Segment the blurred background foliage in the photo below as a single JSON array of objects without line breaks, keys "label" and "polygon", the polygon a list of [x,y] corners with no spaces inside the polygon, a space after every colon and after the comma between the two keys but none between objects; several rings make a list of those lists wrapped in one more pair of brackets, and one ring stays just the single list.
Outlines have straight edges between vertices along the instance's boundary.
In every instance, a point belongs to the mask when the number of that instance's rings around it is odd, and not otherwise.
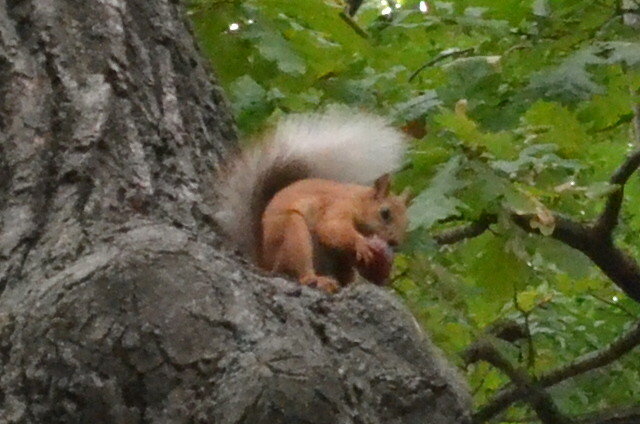
[{"label": "blurred background foliage", "polygon": [[[506,318],[527,325],[531,338],[503,345],[504,353],[535,376],[607,344],[631,326],[640,315],[640,306],[620,292],[584,255],[552,239],[523,232],[510,221],[505,211],[535,214],[545,235],[553,231],[553,222],[544,219],[549,209],[580,219],[594,218],[601,211],[604,196],[612,191],[607,179],[628,153],[640,147],[640,135],[633,133],[633,105],[640,102],[640,46],[639,5],[633,0],[459,0],[455,1],[365,0],[353,18],[344,12],[346,4],[338,0],[191,0],[189,10],[200,43],[233,105],[240,132],[248,137],[288,113],[314,110],[337,103],[384,114],[412,135],[411,150],[404,170],[395,177],[398,190],[408,186],[417,195],[411,208],[411,240],[397,260],[393,287],[449,357],[464,369],[479,407],[509,379],[484,362],[464,367],[459,354],[488,327]],[[636,351],[609,365],[549,389],[561,410],[573,414],[622,405],[636,405],[640,396],[640,353]],[[637,176],[627,185],[621,225],[616,232],[616,241],[636,258],[640,258],[640,186]],[[433,234],[477,219],[486,213],[498,214],[498,222],[480,236],[443,247],[434,242]],[[526,422],[533,413],[518,404],[503,414],[500,422]]]}]

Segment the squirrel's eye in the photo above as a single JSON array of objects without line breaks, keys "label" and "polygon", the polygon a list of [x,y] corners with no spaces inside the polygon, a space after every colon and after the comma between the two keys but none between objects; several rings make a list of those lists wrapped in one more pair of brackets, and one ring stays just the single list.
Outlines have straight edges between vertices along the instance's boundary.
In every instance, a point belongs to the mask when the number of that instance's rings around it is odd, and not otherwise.
[{"label": "squirrel's eye", "polygon": [[388,223],[392,221],[392,215],[390,210],[388,207],[384,207],[379,210],[379,212],[380,216],[384,222]]}]

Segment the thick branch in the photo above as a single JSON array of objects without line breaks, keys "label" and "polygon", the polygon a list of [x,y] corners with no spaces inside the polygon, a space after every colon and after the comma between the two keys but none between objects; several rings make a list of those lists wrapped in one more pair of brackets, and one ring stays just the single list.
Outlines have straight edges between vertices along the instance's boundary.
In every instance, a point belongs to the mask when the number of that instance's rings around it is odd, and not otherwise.
[{"label": "thick branch", "polygon": [[497,338],[512,343],[521,339],[527,338],[528,334],[528,330],[525,325],[519,323],[514,320],[501,320],[490,326],[485,332]]},{"label": "thick branch", "polygon": [[[640,320],[632,329],[621,336],[605,348],[586,354],[570,363],[556,369],[542,376],[539,380],[539,384],[543,387],[549,387],[567,379],[607,365],[617,360],[624,355],[632,350],[640,344]],[[527,396],[527,392],[521,388],[511,384],[503,389],[489,402],[477,411],[474,417],[474,422],[483,422],[496,415],[508,407],[514,402],[522,399]]]},{"label": "thick branch", "polygon": [[[589,249],[592,242],[590,239],[589,228],[585,225],[574,221],[569,218],[562,216],[558,214],[554,214],[554,229],[551,236],[577,250],[585,252]],[[532,227],[531,222],[536,216],[532,214],[523,214],[521,215],[513,213],[511,217],[514,223],[527,232],[536,233],[540,233],[539,229]]]},{"label": "thick branch", "polygon": [[[603,212],[593,224],[582,223],[553,213],[554,225],[552,237],[585,254],[619,287],[633,299],[640,302],[640,266],[632,257],[614,244],[612,234],[618,223],[624,195],[624,187],[632,175],[640,166],[640,149],[626,159],[610,178],[610,183],[619,187],[608,196]],[[548,395],[543,389],[568,379],[613,362],[640,344],[640,321],[634,328],[616,340],[607,347],[587,354],[570,363],[542,376],[537,382],[542,393],[538,392],[536,396],[543,398]],[[532,396],[531,387],[507,362],[496,359],[479,358],[486,360],[509,375],[513,383],[504,388],[488,403],[474,415],[474,422],[481,423],[495,416],[516,401]],[[601,413],[585,415],[573,421],[580,424],[628,424],[640,422],[640,410],[636,409],[610,414]],[[484,229],[474,222],[468,229],[454,230],[441,239],[446,242],[450,239],[454,242],[466,238],[465,234],[479,235]],[[525,231],[532,233],[540,233],[540,229],[531,225],[537,216],[530,214],[521,215],[513,213],[510,218]],[[636,145],[640,145],[640,105],[634,105],[633,131]],[[547,422],[536,408],[532,403],[542,421]]]},{"label": "thick branch", "polygon": [[[603,237],[601,233],[593,227],[572,220],[554,213],[555,226],[552,237],[580,251],[590,258],[601,270],[607,277],[630,297],[640,303],[640,267],[636,261],[619,247],[615,246],[610,238]],[[525,215],[512,214],[513,221],[525,231],[533,233],[539,233],[539,229],[532,227],[530,223],[534,216],[529,214]],[[619,171],[621,175],[629,171],[620,171],[626,167],[621,167]],[[640,160],[639,154],[636,160]]]},{"label": "thick branch", "polygon": [[629,255],[621,249],[617,247],[609,240],[601,240],[597,243],[594,239],[594,242],[589,250],[584,253],[620,288],[629,296],[636,301],[640,303],[640,267],[636,261]]},{"label": "thick branch", "polygon": [[[640,302],[640,266],[632,257],[614,244],[612,240],[598,225],[590,225],[578,222],[558,214],[553,214],[554,226],[552,237],[581,252],[591,259],[596,266],[615,284],[634,300]],[[497,214],[484,214],[475,222],[434,235],[434,240],[440,245],[452,244],[481,234],[497,221]],[[617,184],[626,182],[635,169],[640,165],[640,150],[627,160],[614,174],[611,179],[612,183]],[[512,213],[511,218],[519,227],[528,232],[540,234],[539,228],[535,228],[530,224],[536,217],[532,214],[520,214]],[[617,196],[622,197],[622,190],[617,190],[607,203],[612,205],[605,210],[602,216],[613,216],[616,223],[620,205],[616,206]]]}]

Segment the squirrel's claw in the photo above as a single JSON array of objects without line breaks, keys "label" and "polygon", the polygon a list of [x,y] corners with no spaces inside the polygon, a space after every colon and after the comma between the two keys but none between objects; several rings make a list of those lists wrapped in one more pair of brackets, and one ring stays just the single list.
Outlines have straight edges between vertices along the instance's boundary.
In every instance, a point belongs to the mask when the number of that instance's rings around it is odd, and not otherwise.
[{"label": "squirrel's claw", "polygon": [[323,290],[329,293],[336,293],[340,288],[340,284],[334,279],[329,277],[319,276],[312,276],[301,279],[301,283],[310,287],[314,288],[318,288]]},{"label": "squirrel's claw", "polygon": [[356,253],[356,258],[357,262],[365,264],[369,264],[374,258],[375,252],[374,248],[370,245],[368,240],[365,237],[361,236],[356,239],[356,247],[355,245]]}]

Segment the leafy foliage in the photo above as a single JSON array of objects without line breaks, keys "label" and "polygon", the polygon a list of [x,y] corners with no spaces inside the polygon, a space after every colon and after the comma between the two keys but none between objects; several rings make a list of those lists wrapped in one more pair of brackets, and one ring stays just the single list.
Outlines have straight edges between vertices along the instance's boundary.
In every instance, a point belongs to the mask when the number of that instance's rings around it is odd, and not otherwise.
[{"label": "leafy foliage", "polygon": [[[612,192],[607,178],[628,152],[637,147],[629,132],[633,104],[640,101],[640,42],[637,30],[624,24],[619,3],[613,0],[517,0],[399,1],[366,1],[353,19],[346,16],[339,0],[246,0],[242,1],[196,0],[190,7],[200,41],[230,97],[241,131],[249,135],[285,113],[312,110],[336,102],[385,113],[415,136],[406,169],[396,177],[398,188],[409,186],[417,195],[410,211],[412,239],[398,261],[395,287],[452,360],[485,329],[499,320],[510,319],[527,325],[532,339],[504,345],[504,352],[536,376],[610,342],[640,315],[640,306],[621,293],[582,254],[550,238],[525,234],[506,218],[509,211],[532,213],[544,235],[554,231],[547,207],[581,219],[594,218],[601,209],[603,197]],[[640,398],[640,364],[637,351],[607,367],[551,389],[561,410],[574,415],[602,407],[632,404]],[[429,234],[476,219],[485,211],[500,215],[498,223],[480,236],[452,246],[438,247]],[[617,238],[633,256],[640,257],[640,216],[635,210],[640,194],[637,178],[626,185],[626,204]],[[484,363],[466,368],[478,405],[484,404],[508,379]],[[512,407],[503,419],[520,422],[531,414],[524,406]]]}]

